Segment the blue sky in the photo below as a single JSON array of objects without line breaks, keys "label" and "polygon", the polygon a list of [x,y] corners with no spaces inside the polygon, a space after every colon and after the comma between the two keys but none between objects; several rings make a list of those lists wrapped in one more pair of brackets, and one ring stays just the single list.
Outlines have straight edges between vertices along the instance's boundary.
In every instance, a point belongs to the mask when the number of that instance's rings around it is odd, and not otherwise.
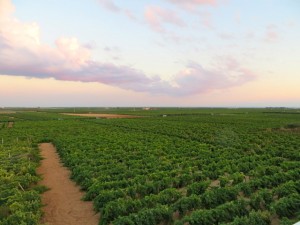
[{"label": "blue sky", "polygon": [[[89,85],[93,86],[95,96],[112,96],[109,102],[81,100],[78,105],[137,105],[224,106],[300,106],[300,92],[296,83],[300,84],[299,71],[300,41],[300,3],[295,0],[256,0],[252,1],[218,0],[189,0],[185,1],[173,0],[140,1],[84,0],[71,1],[47,0],[40,1],[32,0],[0,0],[0,6],[3,10],[0,15],[0,46],[2,50],[0,54],[0,82],[3,86],[1,96],[4,96],[5,86],[11,86],[23,90],[23,97],[31,98],[34,85],[48,85],[47,79],[53,79],[68,90],[61,94],[62,98],[60,105],[70,105],[74,104],[70,99],[74,94],[74,89],[79,87],[89,89]],[[22,101],[13,94],[1,100],[3,105],[56,105],[55,100],[50,93],[42,92],[45,101],[33,98],[29,101]],[[16,86],[20,79],[24,79],[22,87]],[[18,63],[12,59],[18,59]]]}]

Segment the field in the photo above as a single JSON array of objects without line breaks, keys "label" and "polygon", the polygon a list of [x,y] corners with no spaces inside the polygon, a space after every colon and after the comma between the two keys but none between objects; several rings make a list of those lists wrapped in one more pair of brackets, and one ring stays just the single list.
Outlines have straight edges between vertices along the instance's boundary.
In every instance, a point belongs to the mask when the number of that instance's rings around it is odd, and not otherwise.
[{"label": "field", "polygon": [[[234,225],[259,224],[292,224],[300,220],[300,109],[271,108],[267,109],[179,108],[160,108],[147,110],[130,108],[57,108],[48,109],[38,108],[36,109],[11,109],[0,112],[0,224],[39,224],[42,217],[41,195],[47,188],[37,184],[42,179],[36,172],[41,160],[38,144],[51,142],[55,146],[64,165],[71,170],[71,179],[78,183],[85,193],[84,200],[93,202],[94,209],[101,214],[99,224],[129,225],[134,224],[174,224],[179,225],[188,224],[192,225],[229,224]],[[112,119],[102,118],[99,114],[110,114],[112,118],[119,114],[131,116]],[[80,114],[91,115],[85,117]]]}]

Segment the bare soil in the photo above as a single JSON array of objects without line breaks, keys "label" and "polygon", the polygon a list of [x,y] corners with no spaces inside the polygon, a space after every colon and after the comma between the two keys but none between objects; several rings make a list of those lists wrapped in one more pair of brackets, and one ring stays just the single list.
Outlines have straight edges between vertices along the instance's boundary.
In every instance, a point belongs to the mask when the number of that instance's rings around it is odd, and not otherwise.
[{"label": "bare soil", "polygon": [[105,118],[140,118],[141,116],[130,115],[114,114],[98,114],[92,113],[84,114],[68,113],[61,113],[65,115],[77,116],[88,117]]},{"label": "bare soil", "polygon": [[38,168],[37,173],[42,175],[43,180],[38,183],[51,189],[42,194],[42,199],[44,215],[41,222],[48,225],[97,225],[99,221],[100,215],[94,212],[92,202],[85,202],[81,200],[84,194],[74,182],[70,180],[70,172],[61,162],[54,146],[50,143],[43,143],[39,145],[41,156],[44,158],[41,162],[41,166]]},{"label": "bare soil", "polygon": [[219,187],[220,185],[220,181],[218,180],[213,180],[210,184],[209,186],[212,187]]},{"label": "bare soil", "polygon": [[6,111],[0,110],[0,114],[12,114],[17,112],[14,111]]},{"label": "bare soil", "polygon": [[271,225],[279,225],[280,223],[279,217],[277,215],[273,215],[271,218]]},{"label": "bare soil", "polygon": [[8,128],[12,128],[14,124],[14,122],[9,122],[8,124]]}]

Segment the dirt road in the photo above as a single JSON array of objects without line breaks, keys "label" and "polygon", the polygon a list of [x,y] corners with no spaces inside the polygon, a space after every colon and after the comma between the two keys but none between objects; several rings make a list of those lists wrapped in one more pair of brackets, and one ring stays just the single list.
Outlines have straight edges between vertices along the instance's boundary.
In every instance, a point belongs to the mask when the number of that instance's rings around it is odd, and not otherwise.
[{"label": "dirt road", "polygon": [[41,156],[44,158],[41,162],[41,166],[39,167],[37,172],[42,175],[43,179],[39,184],[47,186],[50,190],[45,192],[42,196],[42,202],[45,206],[43,208],[44,216],[41,222],[50,225],[97,225],[99,221],[99,214],[94,213],[92,202],[87,202],[81,201],[83,194],[75,183],[69,179],[70,175],[70,171],[61,164],[55,148],[51,143],[43,143],[39,145],[41,152]]}]

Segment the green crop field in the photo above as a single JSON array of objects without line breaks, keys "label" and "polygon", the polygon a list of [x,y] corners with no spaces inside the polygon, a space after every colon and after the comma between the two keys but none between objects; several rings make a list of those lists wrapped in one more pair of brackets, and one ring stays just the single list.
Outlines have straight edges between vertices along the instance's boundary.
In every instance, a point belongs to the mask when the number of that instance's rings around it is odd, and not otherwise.
[{"label": "green crop field", "polygon": [[[42,216],[41,194],[47,188],[36,185],[41,178],[35,173],[40,161],[38,143],[51,142],[55,145],[63,163],[72,171],[71,177],[86,192],[84,200],[93,201],[95,211],[99,211],[101,215],[100,224],[130,225],[135,224],[141,225],[172,224],[180,225],[187,224],[193,225],[228,224],[235,225],[292,224],[300,220],[300,111],[296,109],[272,108],[268,109],[182,108],[161,108],[146,110],[130,108],[74,108],[39,109],[10,109],[5,113],[0,113],[0,224],[10,225],[15,224],[38,224]],[[94,113],[139,115],[141,118],[111,119],[62,115],[61,112],[78,113]]]}]

